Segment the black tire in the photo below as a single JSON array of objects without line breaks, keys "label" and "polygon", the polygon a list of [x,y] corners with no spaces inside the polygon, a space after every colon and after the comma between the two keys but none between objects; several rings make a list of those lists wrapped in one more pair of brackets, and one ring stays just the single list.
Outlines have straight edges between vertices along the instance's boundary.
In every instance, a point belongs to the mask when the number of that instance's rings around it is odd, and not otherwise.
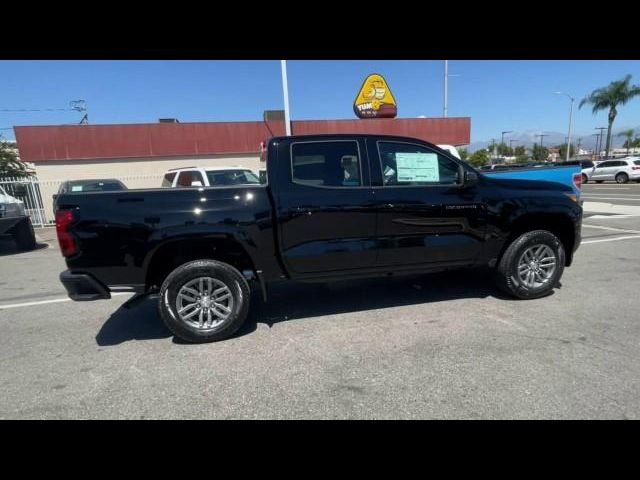
[{"label": "black tire", "polygon": [[629,177],[626,173],[622,172],[619,172],[615,177],[615,179],[616,183],[621,184],[625,184],[629,181]]},{"label": "black tire", "polygon": [[14,229],[13,237],[17,247],[21,251],[30,251],[36,249],[36,242],[35,233],[31,222],[29,218],[17,223]]},{"label": "black tire", "polygon": [[[535,230],[523,234],[518,237],[508,246],[499,262],[496,270],[497,276],[497,282],[500,289],[507,293],[520,299],[531,299],[538,298],[548,295],[558,284],[563,272],[565,263],[565,252],[562,242],[551,232],[544,230]],[[550,247],[556,258],[556,266],[555,270],[547,282],[540,286],[531,288],[525,285],[518,276],[518,265],[521,257],[527,249],[539,244]]]},{"label": "black tire", "polygon": [[588,182],[588,178],[586,174],[582,174],[582,184],[587,184]]},{"label": "black tire", "polygon": [[[163,283],[160,292],[158,307],[161,317],[168,328],[179,338],[190,343],[203,343],[223,340],[233,335],[245,321],[249,310],[250,300],[250,289],[247,281],[239,271],[228,264],[212,260],[197,260],[182,265],[169,274]],[[179,290],[187,283],[200,277],[210,277],[220,281],[227,286],[233,298],[233,304],[229,317],[220,324],[211,329],[198,329],[180,318],[177,311],[176,302]]]}]

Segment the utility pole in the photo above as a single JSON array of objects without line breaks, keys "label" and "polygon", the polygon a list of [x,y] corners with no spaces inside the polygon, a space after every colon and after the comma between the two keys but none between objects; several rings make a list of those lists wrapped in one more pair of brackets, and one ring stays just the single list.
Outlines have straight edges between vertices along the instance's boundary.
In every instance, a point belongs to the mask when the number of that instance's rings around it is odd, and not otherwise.
[{"label": "utility pole", "polygon": [[514,131],[502,131],[501,134],[501,145],[504,144],[504,135],[508,133],[512,133]]},{"label": "utility pole", "polygon": [[594,129],[599,130],[600,130],[598,140],[597,152],[597,157],[599,160],[600,156],[600,152],[602,147],[603,131],[608,129],[606,128],[608,127],[597,127]]},{"label": "utility pole", "polygon": [[514,139],[510,139],[509,142],[509,147],[512,152],[513,153],[514,153],[513,150],[512,145],[515,140]]},{"label": "utility pole", "polygon": [[548,136],[548,134],[539,134],[534,136],[539,137],[540,137],[540,143],[541,151],[542,153],[543,143],[543,138],[546,136]]},{"label": "utility pole", "polygon": [[289,108],[289,99],[288,88],[287,71],[286,60],[281,60],[281,67],[283,90],[284,99],[285,121],[285,131],[287,136],[291,135],[290,115]]},{"label": "utility pole", "polygon": [[539,137],[540,137],[540,146],[542,149],[543,145],[543,137],[548,136],[550,135],[548,134],[539,134],[534,136]]},{"label": "utility pole", "polygon": [[594,148],[594,152],[592,156],[592,160],[597,160],[596,154],[598,147],[599,138],[600,134],[598,133],[596,133],[591,135],[596,137],[596,144]]}]

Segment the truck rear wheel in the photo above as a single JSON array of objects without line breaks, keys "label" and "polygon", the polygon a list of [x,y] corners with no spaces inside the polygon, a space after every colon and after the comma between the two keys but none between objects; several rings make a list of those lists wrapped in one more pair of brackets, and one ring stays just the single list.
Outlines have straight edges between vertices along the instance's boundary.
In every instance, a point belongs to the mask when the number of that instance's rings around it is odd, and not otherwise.
[{"label": "truck rear wheel", "polygon": [[212,260],[197,260],[182,265],[169,274],[162,285],[159,298],[159,312],[166,326],[178,337],[188,342],[195,343],[211,342],[225,339],[233,335],[244,322],[249,311],[250,289],[245,277],[235,268],[227,264]]},{"label": "truck rear wheel", "polygon": [[15,242],[18,249],[22,251],[28,251],[36,249],[36,244],[35,233],[31,222],[29,218],[27,218],[15,225],[13,236]]},{"label": "truck rear wheel", "polygon": [[549,294],[558,284],[564,270],[565,258],[565,252],[561,241],[551,232],[544,230],[537,230],[523,233],[509,245],[503,255],[497,267],[497,281],[499,287],[507,293],[521,299],[530,299],[539,298]]}]

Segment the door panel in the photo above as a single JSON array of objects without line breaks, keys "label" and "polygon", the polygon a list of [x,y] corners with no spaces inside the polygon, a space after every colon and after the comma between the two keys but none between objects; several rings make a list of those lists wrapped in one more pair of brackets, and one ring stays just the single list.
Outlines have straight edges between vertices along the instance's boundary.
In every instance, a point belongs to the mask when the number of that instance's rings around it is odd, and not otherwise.
[{"label": "door panel", "polygon": [[[374,151],[379,153],[382,186],[373,187],[376,209],[378,213],[376,234],[378,251],[376,264],[381,267],[397,265],[459,264],[472,263],[480,252],[484,240],[485,224],[485,210],[476,187],[463,188],[458,185],[458,164],[436,152],[420,145],[370,141],[368,146],[370,155]],[[432,167],[437,171],[424,174],[420,170]],[[406,164],[399,166],[397,159],[401,159]],[[385,178],[385,172],[396,172]],[[372,161],[372,172],[376,168]]]},{"label": "door panel", "polygon": [[375,264],[375,230],[376,214],[373,208],[371,188],[366,185],[368,177],[364,145],[355,140],[345,140],[343,136],[340,140],[329,140],[321,142],[296,142],[282,146],[279,157],[291,162],[288,179],[280,177],[281,185],[277,204],[282,256],[288,270],[296,277],[308,276],[322,272],[352,270],[371,267]]}]

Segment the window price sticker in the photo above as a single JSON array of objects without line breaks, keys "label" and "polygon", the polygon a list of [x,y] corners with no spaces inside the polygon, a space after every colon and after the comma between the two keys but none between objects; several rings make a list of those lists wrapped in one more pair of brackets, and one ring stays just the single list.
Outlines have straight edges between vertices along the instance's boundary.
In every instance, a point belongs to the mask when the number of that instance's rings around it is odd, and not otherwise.
[{"label": "window price sticker", "polygon": [[396,155],[396,163],[398,172],[397,176],[398,182],[439,182],[440,178],[439,173],[438,156],[434,153],[402,153],[398,152]]}]

